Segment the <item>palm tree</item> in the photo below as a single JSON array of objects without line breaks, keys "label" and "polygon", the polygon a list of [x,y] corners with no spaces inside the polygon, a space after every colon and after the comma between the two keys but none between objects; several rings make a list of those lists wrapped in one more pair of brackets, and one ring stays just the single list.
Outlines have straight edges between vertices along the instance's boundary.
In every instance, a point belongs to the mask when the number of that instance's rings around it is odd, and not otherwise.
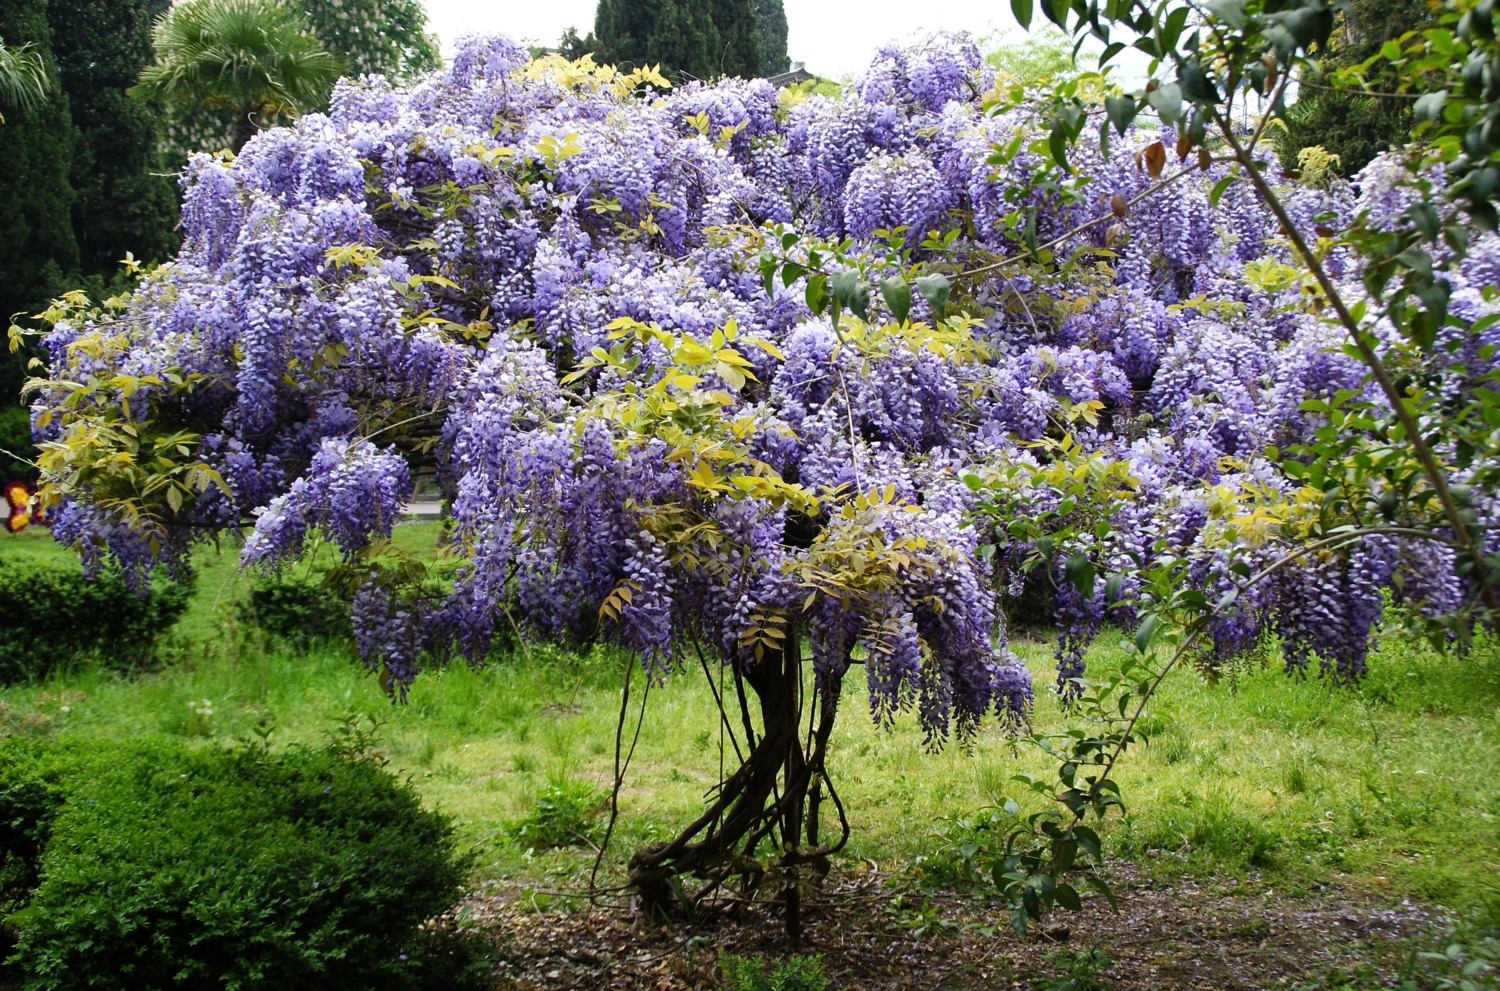
[{"label": "palm tree", "polygon": [[[40,53],[32,50],[30,44],[7,47],[0,39],[0,102],[21,109],[31,109],[44,100],[52,88],[51,80],[47,73],[45,61]],[[0,114],[0,124],[5,120]]]},{"label": "palm tree", "polygon": [[188,0],[173,7],[158,22],[152,34],[157,61],[142,71],[139,84],[127,91],[131,95],[149,101],[203,108],[228,108],[233,114],[232,148],[237,153],[254,134],[259,122],[296,114],[322,103],[340,74],[340,62],[310,34],[301,13],[274,0]]}]

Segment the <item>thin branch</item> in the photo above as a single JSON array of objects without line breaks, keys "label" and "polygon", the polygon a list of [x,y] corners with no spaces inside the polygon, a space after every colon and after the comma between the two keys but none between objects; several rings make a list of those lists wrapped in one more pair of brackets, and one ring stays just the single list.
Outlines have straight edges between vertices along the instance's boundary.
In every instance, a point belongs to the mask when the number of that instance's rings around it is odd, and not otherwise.
[{"label": "thin branch", "polygon": [[[1237,591],[1242,593],[1291,563],[1313,552],[1374,535],[1395,535],[1412,536],[1452,545],[1452,541],[1433,532],[1410,527],[1381,526],[1347,530],[1294,549],[1248,578]],[[1108,779],[1118,760],[1122,755],[1146,706],[1168,674],[1208,628],[1208,620],[1216,614],[1216,609],[1202,618],[1141,696],[1129,721],[1106,761],[1097,781],[1102,782]],[[1081,809],[1075,813],[1075,821],[1082,819],[1087,809]]]},{"label": "thin branch", "polygon": [[1447,521],[1464,553],[1474,562],[1481,597],[1491,614],[1500,614],[1500,601],[1491,582],[1484,559],[1449,489],[1445,475],[1399,388],[1329,277],[1256,164],[1252,153],[1240,143],[1231,124],[1215,111],[1215,119],[1224,137],[1266,205],[1273,213],[1304,264],[1313,275],[1339,320],[1347,330],[1361,357],[1388,400],[1442,508]]},{"label": "thin branch", "polygon": [[[1079,234],[1106,222],[1117,219],[1113,213],[1107,213],[1082,224],[1037,247],[1034,252],[1004,258],[992,263],[956,274],[954,278],[966,278],[998,270],[1034,257],[1037,252],[1053,249]],[[1194,163],[1158,181],[1127,202],[1127,210],[1187,175],[1200,170],[1200,164]],[[1226,158],[1215,158],[1210,161],[1215,163],[1231,160]]]}]

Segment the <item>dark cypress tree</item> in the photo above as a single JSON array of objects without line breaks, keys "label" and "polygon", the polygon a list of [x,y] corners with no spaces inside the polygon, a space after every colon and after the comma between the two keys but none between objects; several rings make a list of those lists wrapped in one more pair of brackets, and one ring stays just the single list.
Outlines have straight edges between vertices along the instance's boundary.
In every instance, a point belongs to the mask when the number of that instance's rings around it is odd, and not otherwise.
[{"label": "dark cypress tree", "polygon": [[1290,107],[1287,117],[1288,130],[1280,135],[1277,151],[1287,168],[1296,168],[1299,151],[1315,144],[1340,157],[1339,173],[1347,177],[1356,173],[1381,151],[1407,143],[1414,123],[1410,100],[1381,98],[1326,89],[1327,75],[1337,68],[1357,64],[1374,55],[1385,41],[1395,39],[1405,32],[1432,26],[1434,18],[1425,0],[1354,0],[1352,13],[1346,12],[1341,27],[1333,33],[1331,50],[1319,61],[1325,75],[1303,75],[1297,102]]},{"label": "dark cypress tree", "polygon": [[77,194],[72,211],[72,226],[79,253],[80,274],[92,281],[108,282],[118,276],[121,261],[127,250],[143,261],[167,259],[177,249],[177,184],[166,172],[158,150],[161,122],[158,109],[126,96],[124,90],[134,84],[142,68],[152,60],[151,28],[155,18],[170,6],[170,0],[51,0],[48,13],[52,36],[52,52],[79,136],[73,155],[71,183]]},{"label": "dark cypress tree", "polygon": [[[658,64],[675,80],[718,78],[724,75],[756,75],[760,59],[748,0],[600,0],[596,12],[594,54],[600,62],[632,67]],[[716,18],[726,24],[728,40],[722,39]],[[750,44],[746,44],[747,24]]]},{"label": "dark cypress tree", "polygon": [[[67,94],[61,91],[51,60],[51,33],[48,25],[46,0],[7,0],[0,4],[0,37],[9,45],[30,44],[46,58],[53,80],[52,95],[31,110],[5,106],[5,123],[0,124],[0,327],[9,325],[13,315],[30,316],[65,289],[79,262],[70,213],[75,194],[69,179],[76,133],[70,117]],[[25,373],[23,360],[0,349],[0,402],[14,402]]]},{"label": "dark cypress tree", "polygon": [[718,47],[715,53],[715,70],[709,78],[724,76],[737,76],[745,78],[755,78],[761,74],[761,53],[756,16],[751,0],[711,0],[710,6],[713,20],[718,36]]},{"label": "dark cypress tree", "polygon": [[782,0],[754,0],[754,14],[760,49],[761,59],[759,75],[769,76],[788,71],[790,66],[787,48],[788,25]]}]

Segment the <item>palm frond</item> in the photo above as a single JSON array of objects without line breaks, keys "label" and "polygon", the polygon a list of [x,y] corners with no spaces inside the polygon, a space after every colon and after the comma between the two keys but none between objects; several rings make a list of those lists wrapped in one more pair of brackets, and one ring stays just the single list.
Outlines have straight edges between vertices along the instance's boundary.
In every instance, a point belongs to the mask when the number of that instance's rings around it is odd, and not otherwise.
[{"label": "palm frond", "polygon": [[340,61],[310,34],[299,11],[272,0],[189,0],[172,8],[156,25],[153,39],[158,60],[142,72],[139,84],[128,92],[150,101],[205,106],[252,107],[263,113],[296,113],[323,101],[340,74]]},{"label": "palm frond", "polygon": [[33,109],[47,98],[52,86],[44,57],[29,45],[6,46],[0,40],[0,103],[23,109]]}]

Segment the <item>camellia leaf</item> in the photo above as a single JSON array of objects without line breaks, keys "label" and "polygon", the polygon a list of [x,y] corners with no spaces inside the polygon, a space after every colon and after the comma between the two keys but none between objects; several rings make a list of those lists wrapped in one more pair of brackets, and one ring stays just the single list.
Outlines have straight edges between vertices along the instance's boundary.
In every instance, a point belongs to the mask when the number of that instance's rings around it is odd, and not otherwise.
[{"label": "camellia leaf", "polygon": [[1146,170],[1153,180],[1160,179],[1164,168],[1166,156],[1165,149],[1161,141],[1155,141],[1144,150],[1143,157]]},{"label": "camellia leaf", "polygon": [[1245,5],[1244,0],[1211,0],[1206,5],[1207,9],[1219,20],[1236,29],[1243,28],[1245,20]]},{"label": "camellia leaf", "polygon": [[899,276],[894,276],[881,282],[880,287],[882,296],[895,321],[900,324],[905,324],[909,316],[911,304],[911,291],[910,286],[905,279]]},{"label": "camellia leaf", "polygon": [[917,278],[916,283],[919,292],[932,308],[935,319],[941,319],[945,314],[951,290],[951,285],[947,277],[940,272]]},{"label": "camellia leaf", "polygon": [[1023,30],[1029,30],[1033,14],[1033,0],[1011,0],[1012,12],[1017,22]]},{"label": "camellia leaf", "polygon": [[1436,121],[1441,118],[1442,112],[1449,95],[1448,91],[1445,89],[1425,94],[1417,99],[1413,106],[1415,116],[1421,121]]},{"label": "camellia leaf", "polygon": [[1163,124],[1170,125],[1182,119],[1182,106],[1183,94],[1177,83],[1169,83],[1158,87],[1147,94],[1147,101],[1161,118]]},{"label": "camellia leaf", "polygon": [[867,318],[869,295],[869,289],[856,270],[847,269],[834,273],[830,278],[829,284],[839,305],[849,310],[862,320]]},{"label": "camellia leaf", "polygon": [[1119,134],[1124,135],[1137,114],[1137,104],[1135,98],[1128,96],[1107,96],[1105,100],[1105,106],[1108,119],[1114,126]]},{"label": "camellia leaf", "polygon": [[1093,595],[1095,578],[1095,567],[1085,554],[1072,554],[1064,563],[1065,576],[1069,582],[1075,586],[1081,596],[1088,598]]},{"label": "camellia leaf", "polygon": [[1218,103],[1220,98],[1216,85],[1197,60],[1190,60],[1180,66],[1178,72],[1178,82],[1186,99],[1192,103],[1201,105]]}]

